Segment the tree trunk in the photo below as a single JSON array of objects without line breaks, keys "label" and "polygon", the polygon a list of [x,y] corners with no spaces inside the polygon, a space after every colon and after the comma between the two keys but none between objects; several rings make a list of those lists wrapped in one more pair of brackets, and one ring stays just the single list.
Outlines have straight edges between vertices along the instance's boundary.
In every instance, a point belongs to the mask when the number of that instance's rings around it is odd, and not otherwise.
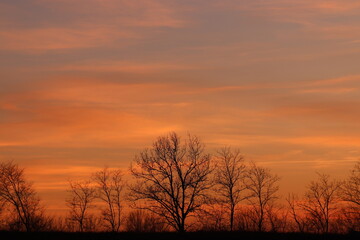
[{"label": "tree trunk", "polygon": [[233,205],[231,206],[230,215],[230,231],[233,231],[234,215],[234,212],[235,210]]}]

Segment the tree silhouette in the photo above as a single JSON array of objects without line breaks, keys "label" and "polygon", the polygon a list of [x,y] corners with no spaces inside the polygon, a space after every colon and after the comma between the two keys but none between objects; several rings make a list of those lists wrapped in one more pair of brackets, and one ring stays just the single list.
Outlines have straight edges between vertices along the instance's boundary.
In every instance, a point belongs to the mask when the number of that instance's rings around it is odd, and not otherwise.
[{"label": "tree silhouette", "polygon": [[246,187],[244,183],[245,173],[245,168],[243,156],[241,155],[239,150],[232,151],[229,147],[224,147],[218,151],[217,158],[217,164],[215,172],[215,183],[217,184],[216,191],[220,196],[220,202],[226,204],[230,212],[229,216],[230,228],[232,232],[234,225],[234,219],[235,209],[238,204],[248,196],[243,195],[244,190],[246,190]]},{"label": "tree silhouette", "polygon": [[44,216],[43,209],[40,204],[40,201],[35,191],[32,186],[32,184],[26,181],[24,175],[24,170],[17,165],[10,161],[11,162],[0,163],[0,198],[6,205],[10,205],[11,210],[13,213],[12,217],[14,217],[21,231],[23,229],[29,232],[43,229],[46,227],[47,221]]},{"label": "tree silhouette", "polygon": [[98,198],[104,202],[106,206],[101,212],[103,219],[107,222],[109,226],[111,231],[118,232],[120,228],[121,223],[122,203],[122,193],[124,185],[123,180],[123,173],[119,170],[109,170],[107,167],[102,170],[97,172],[93,176],[94,181],[97,185],[98,194]]},{"label": "tree silhouette", "polygon": [[171,133],[166,136],[158,138],[153,144],[152,148],[143,150],[135,159],[134,163],[130,169],[133,176],[138,180],[137,184],[131,186],[133,200],[144,200],[149,202],[145,208],[157,214],[166,218],[167,222],[179,232],[184,232],[186,229],[186,219],[201,207],[205,196],[205,192],[209,189],[210,185],[208,178],[211,172],[210,161],[210,156],[204,153],[204,146],[196,136],[189,135],[184,144],[181,144],[180,137],[175,133]]},{"label": "tree silhouette", "polygon": [[254,217],[253,221],[256,223],[258,231],[264,231],[264,223],[266,216],[266,209],[270,206],[272,202],[278,198],[276,194],[279,189],[278,182],[280,179],[277,175],[273,175],[270,170],[270,169],[258,166],[253,162],[252,162],[246,174],[246,186],[250,193],[249,200],[252,206],[253,215]]},{"label": "tree silhouette", "polygon": [[289,208],[289,212],[291,216],[294,221],[294,223],[296,226],[297,231],[303,233],[308,229],[309,225],[306,217],[301,216],[298,212],[302,209],[299,205],[299,203],[298,196],[292,193],[291,195],[290,193],[286,199]]},{"label": "tree silhouette", "polygon": [[342,189],[342,196],[343,200],[351,203],[357,205],[355,206],[360,207],[360,161],[358,162],[357,162],[349,177],[345,182],[344,186],[340,189]]},{"label": "tree silhouette", "polygon": [[324,233],[329,233],[329,225],[330,219],[336,209],[336,204],[339,200],[337,194],[340,188],[340,182],[333,180],[331,180],[329,175],[323,174],[318,174],[318,179],[315,181],[311,181],[305,194],[305,201],[299,204],[305,212],[310,222],[314,227],[316,231]]},{"label": "tree silhouette", "polygon": [[74,222],[78,225],[78,229],[81,233],[86,230],[91,222],[91,217],[89,214],[89,209],[93,207],[93,202],[96,197],[96,193],[95,188],[91,186],[89,181],[83,181],[85,182],[77,181],[69,181],[70,188],[69,192],[71,196],[66,201],[70,209],[69,216],[69,220]]},{"label": "tree silhouette", "polygon": [[360,231],[360,159],[355,165],[351,172],[349,177],[345,181],[341,188],[341,199],[349,204],[342,209],[343,219],[346,219],[346,224],[341,224],[342,226],[345,225],[347,226],[348,230]]}]

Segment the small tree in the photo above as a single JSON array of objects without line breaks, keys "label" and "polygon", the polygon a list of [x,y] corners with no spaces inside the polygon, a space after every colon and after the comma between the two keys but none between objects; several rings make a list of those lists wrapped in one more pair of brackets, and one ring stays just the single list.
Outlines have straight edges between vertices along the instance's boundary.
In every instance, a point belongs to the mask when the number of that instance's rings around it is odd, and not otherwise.
[{"label": "small tree", "polygon": [[40,201],[35,191],[32,186],[32,184],[26,181],[24,175],[24,169],[19,168],[19,166],[10,161],[11,162],[0,163],[0,196],[1,202],[5,203],[8,206],[10,206],[11,215],[14,221],[13,224],[18,226],[17,229],[23,230],[23,229],[29,232],[34,231],[41,230],[45,228],[48,220],[44,216],[43,209],[40,204]]},{"label": "small tree", "polygon": [[324,233],[328,233],[329,229],[331,216],[335,213],[336,209],[336,205],[339,200],[337,194],[340,188],[340,182],[334,180],[330,180],[329,175],[322,174],[318,174],[318,179],[315,181],[313,181],[309,184],[307,192],[305,194],[305,201],[300,205],[306,213],[308,218],[314,227],[316,231]]},{"label": "small tree", "polygon": [[360,161],[358,162],[357,162],[349,177],[345,182],[343,187],[341,188],[342,192],[342,199],[357,206],[358,207],[360,207]]},{"label": "small tree", "polygon": [[308,226],[309,225],[306,217],[300,215],[299,212],[301,209],[301,207],[299,205],[299,201],[297,196],[293,194],[289,194],[286,200],[288,204],[290,216],[291,216],[294,222],[296,228],[298,232],[304,233]]},{"label": "small tree", "polygon": [[272,232],[283,232],[287,229],[288,225],[288,212],[284,210],[284,207],[282,206],[270,204],[266,209],[266,214],[269,224],[270,229],[268,229]]},{"label": "small tree", "polygon": [[106,206],[101,212],[104,220],[106,221],[111,231],[118,232],[120,228],[121,224],[122,202],[122,193],[124,185],[123,180],[123,173],[119,170],[109,170],[107,167],[102,170],[97,172],[93,175],[93,179],[94,179],[97,185],[98,194],[98,198],[104,202]]},{"label": "small tree", "polygon": [[273,175],[269,169],[262,167],[258,166],[253,162],[252,162],[246,174],[246,186],[250,193],[250,198],[249,200],[252,206],[253,216],[256,217],[252,220],[256,223],[258,231],[264,231],[264,223],[266,216],[266,209],[278,198],[277,193],[279,189],[278,181],[281,179],[277,175]]},{"label": "small tree", "polygon": [[78,226],[78,231],[82,232],[88,229],[93,220],[89,213],[89,209],[93,207],[93,202],[96,197],[96,193],[95,189],[91,186],[89,181],[83,182],[77,182],[69,181],[70,188],[69,192],[71,196],[66,201],[70,209],[69,216],[69,220],[76,223]]},{"label": "small tree", "polygon": [[204,146],[197,137],[189,135],[187,141],[181,145],[180,137],[175,133],[170,133],[168,136],[160,137],[153,144],[152,149],[146,149],[136,156],[134,164],[130,168],[132,175],[138,180],[137,184],[131,186],[133,200],[144,200],[148,202],[146,209],[166,218],[167,222],[179,232],[184,232],[186,228],[186,221],[188,217],[200,208],[203,203],[206,191],[210,186],[208,179],[211,172],[210,163],[210,156],[204,153]]},{"label": "small tree", "polygon": [[344,228],[351,231],[360,231],[360,159],[355,165],[351,172],[349,177],[345,181],[341,188],[341,199],[348,203],[342,210],[342,216],[340,220],[344,223],[339,224]]},{"label": "small tree", "polygon": [[232,232],[234,225],[234,217],[236,206],[243,200],[247,197],[243,194],[246,187],[244,183],[245,173],[245,168],[243,156],[241,155],[239,150],[232,151],[228,146],[219,150],[217,156],[217,165],[215,173],[215,182],[218,186],[215,190],[220,196],[220,202],[228,206],[230,214],[229,215],[230,229]]}]

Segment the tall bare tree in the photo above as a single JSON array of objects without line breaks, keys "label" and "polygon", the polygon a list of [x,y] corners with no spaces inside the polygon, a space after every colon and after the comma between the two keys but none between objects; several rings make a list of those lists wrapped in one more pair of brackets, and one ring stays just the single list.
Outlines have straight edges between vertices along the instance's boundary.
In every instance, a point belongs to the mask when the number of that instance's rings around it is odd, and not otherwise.
[{"label": "tall bare tree", "polygon": [[21,168],[16,164],[11,161],[7,162],[0,163],[0,197],[4,203],[10,207],[13,213],[12,217],[17,221],[19,226],[20,226],[20,230],[33,231],[40,230],[44,228],[45,222],[45,218],[43,214],[43,209],[40,204],[40,201],[35,191],[32,186],[32,184],[26,181],[24,175],[24,169]]},{"label": "tall bare tree", "polygon": [[94,179],[97,185],[98,196],[105,204],[105,208],[101,210],[103,218],[107,223],[111,231],[115,232],[119,231],[121,225],[122,209],[122,194],[124,186],[123,177],[123,173],[119,170],[109,170],[107,167],[102,170],[97,172],[93,175],[93,179]]},{"label": "tall bare tree", "polygon": [[149,202],[146,208],[155,213],[166,218],[167,222],[179,232],[184,232],[186,229],[186,219],[202,206],[206,191],[210,188],[209,175],[211,172],[210,159],[210,155],[204,152],[204,146],[197,137],[189,135],[186,141],[182,144],[179,136],[175,133],[171,133],[166,136],[158,138],[153,144],[152,149],[146,149],[136,156],[135,160],[130,169],[134,177],[138,180],[137,184],[131,186],[132,196],[134,200],[144,200]]},{"label": "tall bare tree", "polygon": [[278,183],[280,179],[277,175],[273,175],[270,170],[270,169],[258,166],[253,162],[252,162],[246,174],[246,186],[250,193],[249,200],[252,206],[255,218],[252,220],[256,223],[258,231],[264,231],[265,222],[266,216],[266,209],[271,206],[274,200],[278,199],[277,193],[279,189]]},{"label": "tall bare tree", "polygon": [[329,175],[323,174],[318,174],[318,179],[315,181],[311,181],[305,194],[305,201],[300,205],[306,213],[308,218],[314,227],[316,231],[323,233],[328,233],[329,229],[331,216],[335,213],[336,205],[339,200],[338,196],[338,192],[340,188],[340,182],[333,180],[331,180]]},{"label": "tall bare tree", "polygon": [[215,183],[217,184],[216,191],[220,196],[220,202],[227,205],[230,213],[229,216],[230,230],[233,231],[234,223],[234,216],[236,207],[242,200],[246,199],[247,195],[244,195],[244,190],[246,190],[246,185],[244,184],[245,172],[245,166],[243,156],[241,155],[239,150],[232,150],[228,147],[224,147],[218,151],[217,158],[217,164],[215,174]]},{"label": "tall bare tree", "polygon": [[91,217],[89,213],[89,209],[93,207],[93,203],[96,197],[96,191],[89,181],[83,181],[85,182],[77,181],[69,181],[70,188],[69,192],[71,196],[66,201],[70,209],[69,216],[69,220],[75,222],[78,226],[78,231],[82,232],[88,229],[88,225],[92,221]]},{"label": "tall bare tree", "polygon": [[350,176],[349,177],[345,182],[344,186],[342,188],[342,196],[343,200],[351,203],[357,206],[358,207],[360,207],[360,161],[358,161],[351,172]]}]

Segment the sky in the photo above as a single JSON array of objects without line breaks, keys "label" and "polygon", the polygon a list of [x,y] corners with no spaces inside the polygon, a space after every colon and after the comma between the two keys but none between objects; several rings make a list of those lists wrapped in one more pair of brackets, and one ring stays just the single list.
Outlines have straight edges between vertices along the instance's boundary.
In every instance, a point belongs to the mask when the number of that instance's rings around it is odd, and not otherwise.
[{"label": "sky", "polygon": [[185,137],[188,132],[199,136],[211,154],[224,145],[239,148],[247,161],[256,161],[281,177],[281,195],[293,191],[301,193],[318,172],[329,174],[335,178],[345,178],[360,156],[360,2],[354,0],[0,0],[0,161],[13,160],[26,169],[26,175],[51,211],[64,209],[68,180],[85,177],[105,166],[122,169],[126,172],[135,155],[152,144],[157,137],[174,131]]}]

